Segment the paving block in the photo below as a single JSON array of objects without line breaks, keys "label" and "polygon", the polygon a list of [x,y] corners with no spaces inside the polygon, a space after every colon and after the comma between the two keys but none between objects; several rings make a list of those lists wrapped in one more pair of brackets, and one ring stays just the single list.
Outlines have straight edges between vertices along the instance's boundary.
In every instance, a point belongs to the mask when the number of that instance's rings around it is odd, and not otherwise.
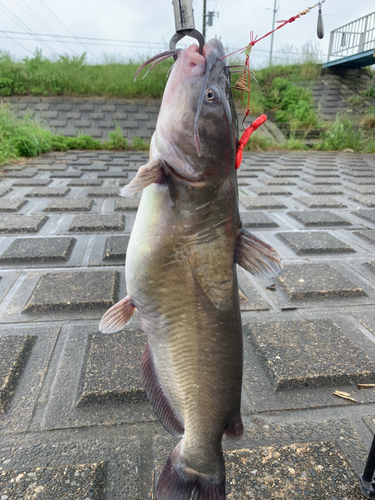
[{"label": "paving block", "polygon": [[80,166],[80,170],[86,172],[98,172],[107,171],[109,167],[105,165],[106,164],[100,162],[99,164],[91,164],[90,166],[86,165]]},{"label": "paving block", "polygon": [[352,224],[350,222],[340,217],[333,213],[326,211],[320,210],[318,211],[304,211],[288,212],[288,216],[289,215],[294,218],[307,227],[310,226],[347,226]]},{"label": "paving block", "polygon": [[354,183],[358,185],[371,185],[375,184],[375,177],[371,178],[367,177],[356,177],[358,178],[353,178],[347,179],[349,182]]},{"label": "paving block", "polygon": [[69,228],[69,231],[74,231],[78,232],[83,231],[99,231],[118,230],[116,231],[124,230],[125,226],[125,219],[123,215],[119,215],[111,214],[107,215],[97,214],[89,214],[87,215],[79,215],[75,216]]},{"label": "paving block", "polygon": [[120,172],[107,171],[109,172],[99,172],[98,174],[98,178],[108,179],[123,178],[128,178],[128,172],[124,171]]},{"label": "paving block", "polygon": [[375,196],[358,195],[356,196],[351,197],[352,200],[360,203],[368,207],[375,207]]},{"label": "paving block", "polygon": [[39,231],[43,225],[47,222],[48,218],[47,216],[37,215],[2,215],[0,219],[0,233],[35,233]]},{"label": "paving block", "polygon": [[309,498],[319,500],[337,500],[342,499],[359,500],[363,499],[358,486],[358,477],[351,464],[337,445],[333,442],[313,442],[295,443],[282,446],[271,446],[254,449],[240,449],[225,453],[226,467],[226,479],[229,490],[228,499],[234,500],[261,499],[282,499],[294,500],[298,498]]},{"label": "paving block", "polygon": [[305,178],[304,181],[308,182],[313,185],[333,185],[342,184],[335,178],[319,178],[309,179]]},{"label": "paving block", "polygon": [[302,189],[311,195],[340,195],[344,194],[342,187],[341,188],[337,188],[321,186],[309,186],[305,187],[302,187]]},{"label": "paving block", "polygon": [[36,262],[59,261],[67,262],[68,261],[77,240],[71,237],[53,238],[45,238],[19,238],[14,240],[10,245],[0,256],[0,262],[8,263],[27,262]]},{"label": "paving block", "polygon": [[351,187],[351,189],[365,195],[375,195],[375,186],[370,186],[366,185],[368,186],[355,186]]},{"label": "paving block", "polygon": [[49,126],[53,128],[62,128],[66,126],[66,119],[62,119],[58,120],[50,120],[49,122]]},{"label": "paving block", "polygon": [[82,116],[81,113],[77,112],[69,112],[66,114],[66,118],[68,119],[79,120],[81,117]]},{"label": "paving block", "polygon": [[244,205],[246,209],[250,210],[269,209],[284,209],[287,207],[283,203],[271,197],[263,196],[261,197],[240,197],[240,202]]},{"label": "paving block", "polygon": [[261,212],[249,213],[241,212],[240,217],[241,221],[244,227],[251,228],[270,228],[279,227],[279,225],[271,219],[265,214]]},{"label": "paving block", "polygon": [[95,189],[91,189],[86,196],[99,198],[106,197],[116,197],[120,195],[120,188],[93,188]]},{"label": "paving block", "polygon": [[301,197],[295,197],[295,199],[302,203],[310,208],[347,208],[346,205],[332,198],[325,196],[324,197],[320,196],[303,196]]},{"label": "paving block", "polygon": [[24,312],[45,312],[59,310],[76,310],[105,308],[109,308],[117,302],[118,297],[119,273],[115,271],[76,271],[74,272],[65,272],[47,273],[42,275],[23,311]]},{"label": "paving block", "polygon": [[107,238],[103,255],[103,260],[114,259],[121,259],[125,260],[125,258],[130,236],[128,234],[123,236],[111,236]]},{"label": "paving block", "polygon": [[103,180],[99,179],[93,179],[85,178],[83,179],[74,179],[70,181],[67,185],[69,187],[85,187],[100,186],[103,184]]},{"label": "paving block", "polygon": [[70,189],[65,187],[60,188],[42,187],[38,188],[35,188],[25,195],[27,197],[64,197],[69,193]]},{"label": "paving block", "polygon": [[314,253],[336,253],[355,252],[355,250],[335,237],[328,233],[323,231],[317,231],[313,232],[290,232],[278,233],[277,236],[295,251],[297,255],[300,255]]},{"label": "paving block", "polygon": [[82,368],[78,406],[83,406],[89,404],[128,403],[136,403],[147,399],[140,377],[140,368],[142,353],[147,341],[145,333],[138,327],[130,326],[121,332],[109,335],[98,333],[89,336],[86,354],[86,363]]},{"label": "paving block", "polygon": [[[37,337],[29,335],[10,335],[6,336],[0,337],[0,414],[7,411],[11,398],[15,391],[16,386]],[[1,490],[1,471],[0,473],[0,492]]]},{"label": "paving block", "polygon": [[56,163],[49,163],[51,164],[43,165],[38,165],[38,171],[44,172],[45,171],[63,171],[67,169],[67,165],[66,164]]},{"label": "paving block", "polygon": [[262,187],[251,187],[251,190],[255,192],[260,196],[268,196],[279,195],[292,195],[292,193],[287,189],[280,186],[271,186],[266,188]]},{"label": "paving block", "polygon": [[249,340],[254,344],[265,367],[274,385],[275,390],[281,390],[308,387],[318,387],[365,382],[375,380],[375,365],[370,359],[345,333],[331,318],[326,319],[283,321],[259,323],[250,323],[247,330]]},{"label": "paving block", "polygon": [[64,103],[65,104],[59,104],[56,106],[56,110],[59,111],[69,112],[72,111],[73,107],[73,105]]},{"label": "paving block", "polygon": [[283,272],[278,280],[282,288],[287,294],[290,300],[322,299],[327,298],[354,297],[367,295],[360,286],[354,283],[335,268],[329,264],[315,264],[312,266],[304,264],[297,264],[285,266]]},{"label": "paving block", "polygon": [[355,215],[359,217],[369,221],[375,224],[375,209],[370,209],[372,210],[359,210],[352,212]]},{"label": "paving block", "polygon": [[12,186],[15,187],[26,187],[47,186],[52,183],[52,179],[22,179],[24,180],[19,180],[13,183]]},{"label": "paving block", "polygon": [[42,113],[42,117],[46,119],[57,119],[59,114],[58,111],[43,111]]},{"label": "paving block", "polygon": [[366,230],[362,231],[354,232],[353,234],[362,238],[370,242],[371,243],[375,243],[375,230]]},{"label": "paving block", "polygon": [[122,198],[115,201],[115,206],[114,210],[117,211],[132,211],[137,210],[139,205],[140,199],[137,197],[132,197],[130,198]]},{"label": "paving block", "polygon": [[24,177],[29,179],[36,176],[36,171],[33,169],[27,169],[18,171],[15,170],[11,170],[6,173],[6,177],[19,178],[23,179],[22,178]]},{"label": "paving block", "polygon": [[82,112],[94,112],[95,108],[96,107],[92,104],[86,104],[79,106],[79,111]]},{"label": "paving block", "polygon": [[73,198],[75,199],[53,200],[49,203],[43,210],[45,212],[67,212],[86,211],[90,211],[94,203],[94,200],[85,198],[79,199],[81,198]]},{"label": "paving block", "polygon": [[65,170],[67,171],[62,171],[50,174],[50,178],[80,178],[83,174],[83,172],[77,171],[73,171]]},{"label": "paving block", "polygon": [[1,187],[0,190],[0,197],[2,197],[11,192],[12,190],[12,188],[6,187],[5,188]]},{"label": "paving block", "polygon": [[296,185],[296,183],[286,178],[282,178],[278,179],[274,178],[262,178],[261,181],[262,182],[267,185],[270,186],[277,186],[292,185]]},{"label": "paving block", "polygon": [[375,273],[375,262],[367,262],[363,264],[366,268]]},{"label": "paving block", "polygon": [[20,199],[14,198],[12,199],[1,199],[0,202],[0,212],[14,212],[19,211],[27,202],[28,204],[28,200],[24,199]]},{"label": "paving block", "polygon": [[5,500],[10,499],[22,498],[27,499],[48,499],[53,500],[62,499],[103,500],[106,467],[104,463],[93,463],[91,464],[79,464],[57,467],[39,467],[32,469],[6,470],[0,468],[0,484],[1,498]]}]

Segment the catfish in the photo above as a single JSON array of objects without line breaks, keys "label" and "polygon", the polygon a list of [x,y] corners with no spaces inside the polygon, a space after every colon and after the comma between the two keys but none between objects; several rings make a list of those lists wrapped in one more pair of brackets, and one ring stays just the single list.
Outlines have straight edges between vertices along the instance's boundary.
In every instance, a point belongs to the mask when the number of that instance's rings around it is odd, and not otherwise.
[{"label": "catfish", "polygon": [[[236,264],[258,277],[277,277],[283,267],[275,249],[242,227],[239,212],[235,160],[238,143],[237,118],[231,94],[230,71],[224,59],[225,54],[221,41],[214,39],[206,43],[201,55],[196,45],[173,52],[177,57],[166,85],[155,131],[151,141],[149,163],[140,167],[136,177],[120,191],[122,196],[131,196],[143,190],[127,251],[125,269],[127,296],[111,308],[103,317],[99,328],[104,334],[122,330],[130,322],[135,310],[148,339],[141,362],[141,375],[146,393],[158,418],[165,429],[181,440],[170,455],[160,475],[156,490],[158,500],[225,500],[225,467],[222,446],[223,434],[230,438],[239,438],[244,431],[240,412],[243,364],[243,344]],[[163,59],[173,53],[165,53],[152,59]]]}]

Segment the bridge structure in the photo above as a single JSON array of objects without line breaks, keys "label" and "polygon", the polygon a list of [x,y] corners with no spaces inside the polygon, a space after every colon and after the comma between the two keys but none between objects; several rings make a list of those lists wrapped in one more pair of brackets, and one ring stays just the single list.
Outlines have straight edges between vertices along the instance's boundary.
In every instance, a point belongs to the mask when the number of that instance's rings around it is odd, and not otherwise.
[{"label": "bridge structure", "polygon": [[374,12],[338,28],[331,32],[328,55],[328,61],[322,66],[327,68],[331,67],[354,67],[358,68],[368,66],[375,64],[375,12]]}]

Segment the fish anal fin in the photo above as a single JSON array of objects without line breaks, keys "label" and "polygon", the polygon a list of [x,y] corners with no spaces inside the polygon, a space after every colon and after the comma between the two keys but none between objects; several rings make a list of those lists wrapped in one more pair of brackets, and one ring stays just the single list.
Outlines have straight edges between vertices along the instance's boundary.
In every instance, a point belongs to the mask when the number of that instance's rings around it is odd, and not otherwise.
[{"label": "fish anal fin", "polygon": [[165,393],[160,382],[153,358],[152,350],[148,342],[145,347],[141,362],[141,377],[145,391],[153,407],[154,412],[165,429],[176,437],[181,437],[184,432],[184,426],[182,420],[173,407],[168,397]]},{"label": "fish anal fin", "polygon": [[135,178],[131,180],[132,181],[121,189],[120,195],[124,197],[128,197],[132,196],[143,189],[152,184],[159,181],[163,178],[164,173],[162,168],[163,166],[163,161],[159,158],[155,158],[145,165],[140,167]]},{"label": "fish anal fin", "polygon": [[160,475],[157,486],[157,500],[226,500],[225,487],[225,478],[224,461],[222,459],[220,479],[206,475],[185,466],[181,459],[180,451],[181,443],[179,443],[170,455]]},{"label": "fish anal fin", "polygon": [[136,308],[133,303],[130,297],[126,295],[126,297],[117,303],[113,306],[106,312],[102,318],[99,326],[99,330],[103,333],[114,333],[120,330],[126,326],[131,320],[135,312]]},{"label": "fish anal fin", "polygon": [[278,276],[282,272],[283,266],[277,253],[273,246],[263,241],[259,238],[242,227],[239,228],[234,255],[235,262],[248,271],[258,277],[265,278],[273,278]]},{"label": "fish anal fin", "polygon": [[244,429],[240,411],[238,411],[227,424],[225,430],[225,434],[227,438],[232,439],[238,439],[242,437],[244,432]]}]

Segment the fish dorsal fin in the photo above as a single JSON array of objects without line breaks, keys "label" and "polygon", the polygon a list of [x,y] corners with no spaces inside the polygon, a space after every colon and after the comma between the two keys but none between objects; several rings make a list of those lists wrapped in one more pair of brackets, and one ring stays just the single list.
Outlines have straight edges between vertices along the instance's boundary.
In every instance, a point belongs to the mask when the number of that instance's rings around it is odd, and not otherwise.
[{"label": "fish dorsal fin", "polygon": [[154,183],[158,181],[163,174],[163,162],[161,158],[155,158],[145,165],[141,166],[138,171],[136,177],[128,184],[121,189],[120,195],[124,197],[128,197],[132,196],[149,185]]},{"label": "fish dorsal fin", "polygon": [[273,246],[263,241],[242,227],[239,230],[235,247],[235,262],[248,271],[258,277],[265,278],[273,278],[278,276],[282,272],[283,266],[277,253]]}]

